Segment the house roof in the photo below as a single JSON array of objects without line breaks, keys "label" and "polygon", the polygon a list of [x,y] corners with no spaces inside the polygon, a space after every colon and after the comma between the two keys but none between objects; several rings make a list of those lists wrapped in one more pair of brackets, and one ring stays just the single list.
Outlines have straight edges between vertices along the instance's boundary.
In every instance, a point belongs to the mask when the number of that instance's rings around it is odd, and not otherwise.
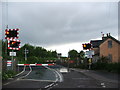
[{"label": "house roof", "polygon": [[111,39],[120,44],[120,41],[116,39],[110,35],[109,36],[103,37],[102,40],[91,40],[90,43],[91,43],[93,48],[99,48],[100,45],[108,39],[110,38]]},{"label": "house roof", "polygon": [[107,40],[107,39],[111,39],[118,43],[119,45],[120,43],[120,41],[116,39],[110,35],[106,37],[105,36],[104,40],[102,40],[101,44]]},{"label": "house roof", "polygon": [[99,48],[99,46],[102,42],[104,40],[91,40],[90,43],[91,43],[93,48]]}]

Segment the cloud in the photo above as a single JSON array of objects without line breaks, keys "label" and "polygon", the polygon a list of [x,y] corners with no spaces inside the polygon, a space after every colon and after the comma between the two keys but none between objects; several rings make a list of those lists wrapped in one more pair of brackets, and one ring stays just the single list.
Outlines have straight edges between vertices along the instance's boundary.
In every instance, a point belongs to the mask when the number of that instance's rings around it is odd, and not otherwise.
[{"label": "cloud", "polygon": [[[101,37],[101,32],[105,32],[105,33],[109,32],[113,35],[116,36],[118,32],[117,24],[117,2],[106,3],[102,3],[90,2],[91,3],[86,2],[82,3],[83,2],[72,3],[66,2],[68,3],[63,2],[65,3],[46,2],[48,3],[40,2],[34,2],[30,3],[28,2],[24,3],[18,2],[20,3],[10,2],[12,3],[8,3],[8,18],[9,28],[20,28],[20,39],[22,42],[23,43],[30,43],[35,45],[48,46],[56,45],[73,43],[80,42],[86,42],[93,38],[97,38]],[[2,22],[5,23],[5,22],[6,21]]]}]

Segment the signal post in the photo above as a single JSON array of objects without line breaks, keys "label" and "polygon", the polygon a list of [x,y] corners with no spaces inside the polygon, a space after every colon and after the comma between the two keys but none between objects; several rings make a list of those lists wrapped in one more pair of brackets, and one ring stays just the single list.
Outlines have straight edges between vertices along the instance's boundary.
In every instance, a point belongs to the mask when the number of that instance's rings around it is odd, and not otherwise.
[{"label": "signal post", "polygon": [[19,32],[18,34],[19,29],[18,28],[16,29],[6,29],[5,32],[5,38],[7,41],[7,49],[12,50],[12,52],[9,52],[9,54],[12,58],[11,59],[11,65],[6,66],[8,67],[9,70],[10,68],[11,66],[13,71],[14,70],[13,65],[14,67],[14,56],[16,56],[16,52],[13,51],[16,50],[20,50],[20,40],[18,40],[19,37],[18,36]]},{"label": "signal post", "polygon": [[89,65],[88,69],[91,69],[92,61],[92,55],[94,55],[94,51],[91,50],[92,45],[90,44],[92,43],[86,43],[81,45],[83,45],[83,47],[84,50],[88,50],[90,51],[86,51],[86,53],[88,60],[88,65]]}]

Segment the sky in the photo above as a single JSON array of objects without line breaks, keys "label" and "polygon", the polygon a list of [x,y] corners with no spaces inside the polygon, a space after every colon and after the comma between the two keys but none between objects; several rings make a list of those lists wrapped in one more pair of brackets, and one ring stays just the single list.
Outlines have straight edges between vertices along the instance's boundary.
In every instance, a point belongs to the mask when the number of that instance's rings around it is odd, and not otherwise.
[{"label": "sky", "polygon": [[45,48],[48,50],[55,50],[59,53],[62,53],[62,56],[67,56],[68,51],[74,49],[78,51],[78,52],[82,50],[83,50],[82,45],[84,43],[88,43],[91,41],[89,40],[94,40],[101,39],[102,35],[101,34],[102,31],[105,35],[107,33],[111,33],[111,35],[117,39],[118,39],[118,3],[116,2],[8,2],[10,3],[3,2],[2,5],[2,38],[4,38],[4,31],[7,24],[8,24],[9,28],[13,29],[14,28],[18,28],[20,29],[19,34],[19,40],[21,40],[21,45],[23,45],[26,43],[28,43],[35,46],[40,46]]}]

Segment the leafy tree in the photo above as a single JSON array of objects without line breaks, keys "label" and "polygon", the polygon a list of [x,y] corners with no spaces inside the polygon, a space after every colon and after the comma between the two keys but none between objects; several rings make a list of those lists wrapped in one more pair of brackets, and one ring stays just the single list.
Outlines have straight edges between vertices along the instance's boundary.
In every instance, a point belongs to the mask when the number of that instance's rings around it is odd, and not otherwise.
[{"label": "leafy tree", "polygon": [[50,52],[52,53],[52,57],[57,58],[57,52],[55,51]]},{"label": "leafy tree", "polygon": [[44,48],[38,46],[36,47],[29,44],[25,44],[25,45],[21,47],[20,51],[18,51],[17,55],[18,55],[17,59],[18,57],[18,60],[23,60],[21,59],[25,60],[23,59],[25,54],[24,53],[25,47],[28,51],[27,58],[29,63],[38,62],[44,62],[48,59],[51,60],[55,60],[56,57],[57,59],[57,52],[55,51],[48,51]]},{"label": "leafy tree", "polygon": [[78,52],[75,50],[70,50],[68,53],[69,57],[72,59],[76,59],[78,56]]},{"label": "leafy tree", "polygon": [[85,57],[85,52],[84,51],[80,51],[79,56],[81,60],[82,58],[82,61]]}]

